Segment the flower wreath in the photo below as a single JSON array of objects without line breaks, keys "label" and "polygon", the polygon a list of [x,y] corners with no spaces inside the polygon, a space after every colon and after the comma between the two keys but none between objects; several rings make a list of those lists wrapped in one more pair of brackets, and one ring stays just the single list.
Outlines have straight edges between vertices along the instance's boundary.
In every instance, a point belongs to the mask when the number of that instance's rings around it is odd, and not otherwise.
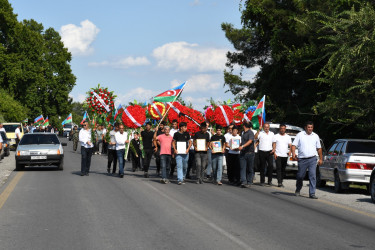
[{"label": "flower wreath", "polygon": [[129,128],[136,128],[140,127],[145,123],[146,119],[146,113],[144,108],[143,108],[139,105],[131,105],[133,106],[128,106],[124,111],[121,118],[125,126]]},{"label": "flower wreath", "polygon": [[244,117],[244,113],[240,111],[241,104],[236,104],[232,105],[232,106],[234,113],[233,121],[234,121],[236,125],[241,125],[243,122]]},{"label": "flower wreath", "polygon": [[149,105],[148,107],[148,111],[152,118],[153,119],[160,120],[165,113],[166,111],[166,105],[164,103],[158,102],[154,102],[154,103]]},{"label": "flower wreath", "polygon": [[[86,102],[88,105],[90,110],[95,113],[100,114],[98,115],[103,114],[112,110],[114,110],[114,100],[116,96],[106,88],[102,88],[99,86],[96,88],[92,88],[88,93],[88,97],[86,98]],[[109,111],[104,107],[106,106],[109,110]]]},{"label": "flower wreath", "polygon": [[229,126],[232,121],[234,116],[233,111],[228,105],[223,105],[217,107],[214,112],[214,119],[216,124],[225,127]]},{"label": "flower wreath", "polygon": [[208,107],[205,111],[205,119],[210,123],[214,123],[214,108],[212,105]]}]

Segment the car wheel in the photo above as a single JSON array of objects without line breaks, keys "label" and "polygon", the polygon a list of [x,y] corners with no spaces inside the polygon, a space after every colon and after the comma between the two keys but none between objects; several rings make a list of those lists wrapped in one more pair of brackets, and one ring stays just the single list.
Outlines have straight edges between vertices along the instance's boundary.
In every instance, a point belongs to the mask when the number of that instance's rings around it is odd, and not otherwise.
[{"label": "car wheel", "polygon": [[320,174],[319,167],[317,167],[316,176],[316,186],[320,188],[325,187],[326,183],[326,181],[325,180],[321,180],[321,176]]},{"label": "car wheel", "polygon": [[369,187],[370,191],[371,199],[375,204],[375,175],[374,173],[371,177],[370,184],[370,189]]},{"label": "car wheel", "polygon": [[335,172],[334,185],[334,189],[336,193],[341,193],[343,191],[342,184],[341,184],[338,172]]},{"label": "car wheel", "polygon": [[62,158],[58,166],[58,170],[63,170],[63,160]]},{"label": "car wheel", "polygon": [[25,169],[25,165],[20,164],[16,162],[16,171],[21,171]]}]

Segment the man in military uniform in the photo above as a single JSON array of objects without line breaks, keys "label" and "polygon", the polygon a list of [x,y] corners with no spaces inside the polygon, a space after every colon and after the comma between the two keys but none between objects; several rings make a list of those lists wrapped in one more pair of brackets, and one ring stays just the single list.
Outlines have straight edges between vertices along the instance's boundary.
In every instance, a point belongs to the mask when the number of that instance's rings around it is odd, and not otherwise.
[{"label": "man in military uniform", "polygon": [[78,144],[79,140],[79,134],[78,127],[76,126],[74,126],[72,133],[73,146],[73,150],[76,151],[77,149]]}]

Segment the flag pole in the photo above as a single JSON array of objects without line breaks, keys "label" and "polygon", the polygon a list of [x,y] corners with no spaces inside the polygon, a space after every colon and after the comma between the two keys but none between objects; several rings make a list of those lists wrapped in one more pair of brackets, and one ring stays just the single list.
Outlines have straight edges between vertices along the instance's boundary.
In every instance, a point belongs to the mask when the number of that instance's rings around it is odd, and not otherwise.
[{"label": "flag pole", "polygon": [[[158,128],[163,120],[164,120],[169,111],[171,107],[171,105],[169,105],[169,106],[162,118],[158,124],[156,128],[156,132],[158,129]],[[179,94],[179,95],[176,96],[172,103],[176,101],[177,99],[182,93],[187,83],[187,81],[186,81],[184,86],[182,88]]]},{"label": "flag pole", "polygon": [[264,126],[263,125],[262,122],[263,124],[263,118],[265,107],[265,99],[266,101],[265,96],[264,94],[263,99],[264,99],[263,103],[262,112],[261,123],[260,127]]}]

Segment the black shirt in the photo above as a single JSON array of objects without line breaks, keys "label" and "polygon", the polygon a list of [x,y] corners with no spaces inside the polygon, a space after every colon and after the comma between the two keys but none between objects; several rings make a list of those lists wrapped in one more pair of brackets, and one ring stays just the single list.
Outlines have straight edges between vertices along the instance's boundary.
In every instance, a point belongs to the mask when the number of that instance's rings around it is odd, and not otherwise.
[{"label": "black shirt", "polygon": [[[212,142],[216,141],[220,141],[221,143],[221,145],[222,147],[226,145],[224,145],[226,141],[226,140],[224,136],[225,135],[220,135],[220,136],[216,134],[212,136],[210,141]],[[214,153],[217,154],[221,154],[219,153]]]},{"label": "black shirt", "polygon": [[152,149],[153,145],[152,143],[153,141],[154,132],[150,130],[151,131],[146,131],[146,130],[141,132],[141,136],[143,141],[143,145],[144,149]]},{"label": "black shirt", "polygon": [[[186,149],[187,149],[189,144],[190,138],[190,134],[188,132],[180,133],[179,131],[175,133],[173,139],[174,140],[177,142],[186,142]],[[176,147],[177,149],[177,145],[176,143]]]},{"label": "black shirt", "polygon": [[141,153],[140,144],[140,140],[132,139],[131,142],[136,151],[138,155],[139,157]]},{"label": "black shirt", "polygon": [[252,140],[252,142],[249,146],[245,147],[241,150],[241,153],[249,153],[254,152],[254,133],[249,129],[248,131],[243,133],[241,137],[241,146],[245,144],[250,140]]},{"label": "black shirt", "polygon": [[[208,132],[203,133],[202,131],[198,131],[197,134],[196,132],[193,138],[194,140],[201,139],[205,139],[207,144],[210,140],[210,136]],[[203,151],[200,153],[207,153],[207,151]]]}]

